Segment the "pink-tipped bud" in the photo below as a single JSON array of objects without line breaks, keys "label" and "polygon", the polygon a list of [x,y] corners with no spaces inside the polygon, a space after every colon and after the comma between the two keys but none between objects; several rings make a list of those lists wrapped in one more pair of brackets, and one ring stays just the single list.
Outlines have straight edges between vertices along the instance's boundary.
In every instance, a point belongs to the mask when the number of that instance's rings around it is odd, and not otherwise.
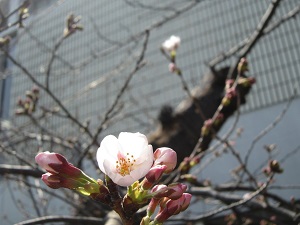
[{"label": "pink-tipped bud", "polygon": [[189,157],[185,157],[183,161],[181,162],[179,166],[179,170],[181,174],[186,174],[190,169],[190,159]]},{"label": "pink-tipped bud", "polygon": [[50,173],[46,173],[44,174],[43,174],[41,179],[42,179],[45,184],[51,188],[56,189],[61,187],[60,182],[60,177],[58,176],[56,176]]},{"label": "pink-tipped bud", "polygon": [[67,188],[75,190],[79,192],[84,195],[90,195],[94,193],[99,193],[100,191],[101,183],[100,183],[86,175],[84,172],[67,161],[65,157],[57,153],[43,152],[38,154],[35,158],[36,162],[49,173],[42,175],[42,179],[46,185],[50,187],[55,189],[60,188]]},{"label": "pink-tipped bud", "polygon": [[149,171],[146,176],[146,177],[150,183],[151,182],[154,183],[158,181],[166,170],[167,170],[168,167],[165,165],[154,165]]},{"label": "pink-tipped bud", "polygon": [[157,165],[164,165],[167,167],[165,171],[163,172],[168,173],[170,173],[176,167],[177,161],[177,155],[175,151],[170,148],[164,147],[163,147],[156,149],[156,151],[154,153],[154,166]]},{"label": "pink-tipped bud", "polygon": [[179,199],[187,188],[187,186],[183,184],[179,183],[175,184],[170,184],[169,186],[163,185],[155,185],[151,191],[154,195],[155,198],[161,198],[166,197],[173,200]]},{"label": "pink-tipped bud", "polygon": [[179,199],[181,206],[181,212],[184,211],[189,207],[192,196],[191,194],[187,193],[183,193],[182,197]]},{"label": "pink-tipped bud", "polygon": [[181,212],[187,209],[190,203],[192,195],[184,192],[183,194],[179,199],[175,200],[171,200],[171,199],[166,202],[166,204],[160,206],[162,207],[158,213],[154,220],[155,223],[162,223],[166,221],[170,216],[179,214]]},{"label": "pink-tipped bud", "polygon": [[245,72],[249,71],[248,64],[248,62],[246,58],[244,57],[242,58],[241,58],[239,63],[238,66],[238,72],[242,74]]},{"label": "pink-tipped bud", "polygon": [[187,187],[185,184],[177,183],[179,184],[170,184],[168,187],[167,196],[165,196],[173,200],[179,199],[183,194],[186,191]]},{"label": "pink-tipped bud", "polygon": [[234,80],[232,79],[228,79],[226,80],[226,84],[225,88],[226,90],[230,88],[231,88],[234,83]]},{"label": "pink-tipped bud", "polygon": [[74,189],[78,188],[79,187],[83,185],[80,182],[73,179],[69,179],[62,177],[58,175],[56,175],[49,173],[47,173],[42,175],[42,179],[45,184],[51,188],[55,189],[63,187],[63,188]]},{"label": "pink-tipped bud", "polygon": [[56,153],[45,152],[41,152],[35,157],[35,161],[43,168],[48,172],[55,174],[60,174],[69,177],[80,177],[83,173],[81,170],[74,166],[66,160],[66,158],[60,154]]},{"label": "pink-tipped bud", "polygon": [[156,208],[160,201],[160,199],[152,198],[149,204],[148,203],[147,212],[147,216],[151,217],[155,211]]},{"label": "pink-tipped bud", "polygon": [[236,96],[237,96],[237,94],[236,89],[232,87],[232,88],[227,89],[226,92],[225,96],[230,99],[231,99]]},{"label": "pink-tipped bud", "polygon": [[169,66],[169,70],[171,73],[175,73],[177,71],[177,67],[175,63],[170,63]]},{"label": "pink-tipped bud", "polygon": [[195,166],[199,164],[202,157],[199,155],[194,157],[193,157],[190,162],[190,167],[191,167]]},{"label": "pink-tipped bud", "polygon": [[201,129],[201,134],[202,136],[206,136],[210,134],[211,128],[213,124],[213,123],[212,119],[207,119],[209,120],[204,121],[204,124]]},{"label": "pink-tipped bud", "polygon": [[151,192],[154,196],[154,198],[160,198],[164,197],[164,194],[168,191],[168,187],[166,185],[160,184],[161,185],[156,185],[152,188]]},{"label": "pink-tipped bud", "polygon": [[32,87],[32,92],[36,94],[38,94],[40,90],[39,87],[35,86]]}]

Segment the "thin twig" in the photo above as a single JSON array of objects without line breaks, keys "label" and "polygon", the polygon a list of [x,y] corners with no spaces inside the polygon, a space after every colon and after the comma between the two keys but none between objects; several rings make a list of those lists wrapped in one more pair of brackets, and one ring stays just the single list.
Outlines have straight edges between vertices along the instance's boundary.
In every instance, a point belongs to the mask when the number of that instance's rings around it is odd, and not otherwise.
[{"label": "thin twig", "polygon": [[91,217],[67,216],[46,216],[38,218],[37,218],[24,221],[14,224],[17,225],[29,225],[44,224],[56,222],[65,222],[75,224],[85,224],[85,223],[98,225],[103,223],[103,219],[95,217]]},{"label": "thin twig", "polygon": [[[247,198],[243,198],[240,200],[232,203],[226,206],[221,207],[215,210],[202,214],[201,215],[188,218],[181,218],[181,220],[188,221],[197,221],[205,219],[218,214],[220,213],[231,209],[245,204],[249,202],[254,198],[261,193],[267,188],[271,181],[273,177],[273,175],[268,178],[268,179],[262,186],[255,191],[248,195]],[[214,192],[213,196],[216,196],[217,194],[218,193]],[[172,218],[168,220],[171,221],[172,219]],[[197,191],[194,192],[197,193]]]},{"label": "thin twig", "polygon": [[143,68],[145,64],[143,61],[146,50],[147,49],[148,41],[150,33],[148,30],[144,30],[145,38],[141,52],[138,59],[137,60],[136,65],[132,72],[131,72],[120,90],[111,106],[110,107],[106,112],[103,119],[92,138],[91,144],[83,151],[79,158],[77,165],[80,165],[83,159],[88,153],[90,148],[97,140],[99,135],[103,129],[104,126],[110,118],[112,113],[117,105],[123,94],[127,88],[134,75],[142,68]]},{"label": "thin twig", "polygon": [[40,170],[37,168],[33,169],[33,168],[29,166],[13,165],[4,164],[0,164],[0,175],[4,175],[9,174],[18,175],[29,176],[33,177],[40,178],[44,172]]},{"label": "thin twig", "polygon": [[241,58],[245,57],[252,49],[257,43],[263,35],[263,32],[274,15],[278,7],[281,0],[272,0],[272,1],[265,13],[258,24],[256,29],[247,41],[247,43],[240,51],[237,58],[233,63],[230,68],[230,70],[228,74],[228,78],[232,78],[235,71]]},{"label": "thin twig", "polygon": [[59,106],[64,112],[71,121],[72,121],[82,129],[85,130],[87,135],[92,138],[93,136],[87,128],[74,117],[71,113],[62,103],[56,95],[55,95],[47,88],[35,78],[34,77],[24,66],[13,57],[7,51],[2,48],[2,51],[12,62],[14,64],[35,84],[47,93]]},{"label": "thin twig", "polygon": [[261,131],[253,140],[249,148],[246,152],[247,152],[246,157],[245,155],[244,165],[247,166],[249,159],[250,156],[253,150],[256,143],[273,129],[276,127],[276,126],[282,119],[288,110],[292,102],[296,96],[297,92],[297,87],[296,84],[293,90],[293,93],[288,100],[288,101],[284,108],[274,121]]}]

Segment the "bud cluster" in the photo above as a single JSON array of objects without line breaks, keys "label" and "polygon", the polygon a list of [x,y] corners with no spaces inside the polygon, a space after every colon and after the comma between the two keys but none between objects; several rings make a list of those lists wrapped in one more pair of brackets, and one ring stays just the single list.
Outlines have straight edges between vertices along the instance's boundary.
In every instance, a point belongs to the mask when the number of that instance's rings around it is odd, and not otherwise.
[{"label": "bud cluster", "polygon": [[267,167],[263,168],[263,172],[266,176],[270,176],[273,173],[283,173],[284,170],[283,169],[280,164],[277,160],[270,160]]},{"label": "bud cluster", "polygon": [[[106,181],[105,185],[101,180],[96,180],[88,176],[82,171],[67,161],[65,157],[57,153],[43,152],[38,154],[35,159],[40,166],[47,171],[42,177],[43,182],[52,189],[62,188],[66,188],[74,190],[93,199],[108,205],[114,209],[121,217],[123,221],[133,217],[134,213],[140,208],[150,201],[146,217],[142,220],[141,224],[160,224],[167,220],[170,216],[175,215],[187,209],[190,203],[191,195],[185,192],[188,186],[180,183],[176,183],[167,185],[157,184],[164,174],[168,174],[173,171],[177,163],[177,155],[175,151],[169,148],[163,147],[158,149],[153,153],[152,151],[154,161],[152,166],[144,177],[142,181],[137,180],[128,187],[126,195],[123,198],[118,191],[118,184],[113,182],[110,176],[106,175]],[[160,210],[151,222],[151,217],[157,207]],[[123,156],[120,153],[118,156],[121,160]],[[121,163],[120,165],[127,169]],[[139,161],[140,159],[135,160]]]},{"label": "bud cluster", "polygon": [[237,80],[230,79],[226,80],[225,90],[225,94],[222,100],[221,105],[226,108],[237,104],[237,97],[239,93],[240,97],[245,93],[247,93],[251,87],[256,81],[254,77],[247,77],[244,73],[249,71],[248,62],[246,58],[242,58],[239,63],[237,68],[239,76],[238,75]]},{"label": "bud cluster", "polygon": [[180,37],[172,35],[171,37],[163,42],[161,46],[161,50],[164,55],[168,58],[170,62],[169,67],[169,71],[172,73],[181,74],[181,70],[179,68],[176,64],[176,53],[177,49],[180,45],[181,41]]},{"label": "bud cluster", "polygon": [[73,14],[69,14],[66,20],[66,26],[63,33],[63,37],[66,38],[73,34],[78,30],[81,31],[83,30],[83,26],[80,24],[79,23],[81,19],[81,16],[76,16]]},{"label": "bud cluster", "polygon": [[42,178],[43,182],[48,186],[53,189],[64,188],[75,190],[84,195],[99,194],[100,192],[101,181],[97,181],[92,178],[88,176],[82,171],[78,168],[74,166],[66,160],[66,158],[60,154],[56,153],[45,152],[41,152],[35,157],[35,161],[44,169],[48,172],[44,174],[43,173]]},{"label": "bud cluster", "polygon": [[25,100],[24,100],[20,98],[17,103],[17,104],[19,107],[15,112],[16,115],[31,115],[34,111],[35,113],[37,102],[38,104],[39,97],[39,93],[40,91],[38,87],[34,87],[30,90],[27,90],[25,93]]},{"label": "bud cluster", "polygon": [[185,157],[183,161],[180,163],[179,168],[178,168],[181,174],[187,174],[191,168],[195,166],[199,163],[201,159],[201,155],[196,155],[198,156],[190,157]]},{"label": "bud cluster", "polygon": [[12,39],[8,36],[4,36],[6,37],[0,37],[0,48],[1,48],[9,44],[11,40]]},{"label": "bud cluster", "polygon": [[[167,186],[165,185],[157,185],[153,187],[151,191],[153,196],[148,206],[147,210],[147,214],[140,223],[144,225],[161,224],[167,220],[170,216],[176,215],[183,211],[187,209],[190,203],[192,195],[188,193],[185,193],[187,186],[183,184],[178,183],[176,184],[171,184]],[[160,208],[159,209],[153,220],[151,219],[156,210],[156,208]]]},{"label": "bud cluster", "polygon": [[28,6],[29,8],[30,0],[29,2],[28,0],[24,2],[22,6],[19,10],[18,14],[19,18],[18,19],[18,23],[19,27],[22,27],[20,28],[24,27],[23,22],[23,21],[29,17],[29,11]]}]

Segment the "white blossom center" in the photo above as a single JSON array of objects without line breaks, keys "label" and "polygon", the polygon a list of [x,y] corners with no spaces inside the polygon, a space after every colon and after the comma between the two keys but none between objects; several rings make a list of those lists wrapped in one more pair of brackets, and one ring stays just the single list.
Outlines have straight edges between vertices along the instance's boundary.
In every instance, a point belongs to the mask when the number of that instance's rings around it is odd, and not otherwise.
[{"label": "white blossom center", "polygon": [[124,156],[123,154],[119,153],[118,156],[118,160],[116,162],[116,169],[118,173],[122,176],[130,175],[130,172],[134,170],[134,165],[136,161],[133,155],[131,155],[128,153]]}]

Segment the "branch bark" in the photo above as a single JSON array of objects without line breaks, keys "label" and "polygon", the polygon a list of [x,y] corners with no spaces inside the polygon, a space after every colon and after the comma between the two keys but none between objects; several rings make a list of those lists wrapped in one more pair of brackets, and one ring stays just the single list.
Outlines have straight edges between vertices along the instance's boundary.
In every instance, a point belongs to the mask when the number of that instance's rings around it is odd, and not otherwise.
[{"label": "branch bark", "polygon": [[31,168],[33,167],[28,166],[12,165],[4,164],[0,164],[0,175],[10,174],[17,175],[29,176],[33,177],[40,178],[44,172],[36,168],[36,169]]}]

